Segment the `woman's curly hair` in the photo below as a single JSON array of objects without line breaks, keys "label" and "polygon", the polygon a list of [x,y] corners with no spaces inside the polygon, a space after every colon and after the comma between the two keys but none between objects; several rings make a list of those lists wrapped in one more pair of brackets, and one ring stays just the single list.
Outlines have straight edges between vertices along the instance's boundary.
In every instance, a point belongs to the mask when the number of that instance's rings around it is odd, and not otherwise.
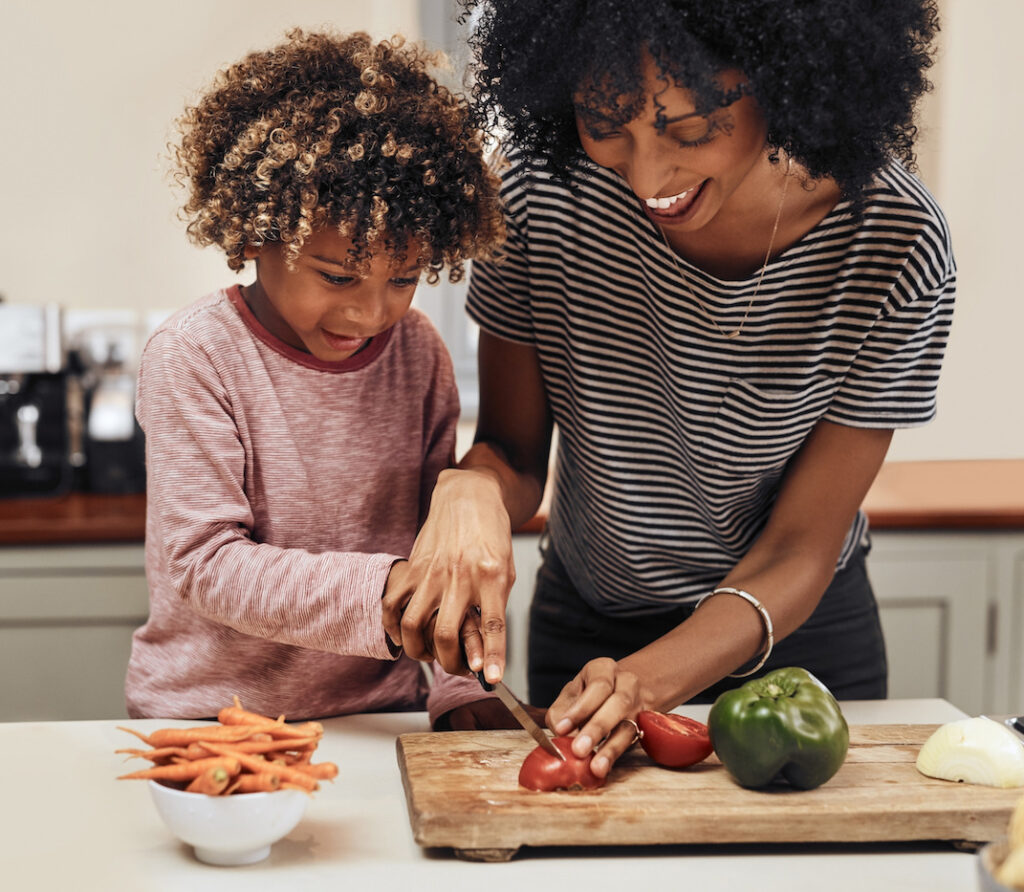
[{"label": "woman's curly hair", "polygon": [[353,263],[358,267],[382,249],[403,263],[410,240],[432,283],[447,266],[451,282],[462,278],[466,259],[491,256],[504,234],[496,175],[487,166],[481,120],[465,99],[438,83],[428,72],[439,58],[398,37],[375,43],[364,32],[343,36],[292,30],[280,46],[251,54],[218,74],[211,88],[177,121],[182,141],[173,150],[178,179],[189,191],[183,211],[191,240],[200,245],[220,245],[232,270],[243,268],[245,247],[280,241],[290,264],[297,258],[307,237],[324,226],[334,226],[354,243]]},{"label": "woman's curly hair", "polygon": [[[534,155],[534,163],[566,178],[571,167],[586,163],[575,126],[574,103],[624,122],[635,117],[643,105],[641,63],[647,50],[667,82],[692,90],[699,111],[705,115],[736,100],[742,93],[725,91],[716,78],[725,69],[739,69],[746,79],[741,91],[754,95],[766,119],[768,148],[776,157],[780,148],[806,167],[812,179],[833,177],[847,198],[859,203],[877,171],[895,157],[914,168],[914,104],[931,86],[924,74],[932,62],[931,42],[939,27],[935,0],[575,0],[463,0],[464,16],[477,19],[470,41],[476,57],[474,98],[489,120],[507,131],[506,143]],[[659,111],[657,124],[664,127],[664,113]]]}]

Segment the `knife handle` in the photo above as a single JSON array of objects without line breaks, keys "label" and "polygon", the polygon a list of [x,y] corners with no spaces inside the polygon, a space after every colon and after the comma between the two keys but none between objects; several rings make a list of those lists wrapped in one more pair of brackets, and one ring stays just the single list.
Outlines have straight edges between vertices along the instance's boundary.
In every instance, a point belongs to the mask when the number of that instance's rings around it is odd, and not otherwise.
[{"label": "knife handle", "polygon": [[494,691],[494,685],[486,681],[483,670],[474,673],[484,691],[489,692]]}]

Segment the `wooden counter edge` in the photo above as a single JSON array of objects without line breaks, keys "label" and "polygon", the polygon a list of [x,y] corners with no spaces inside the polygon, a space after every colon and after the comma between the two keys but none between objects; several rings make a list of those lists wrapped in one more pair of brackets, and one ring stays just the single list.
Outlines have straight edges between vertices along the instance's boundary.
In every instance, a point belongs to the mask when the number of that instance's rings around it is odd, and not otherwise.
[{"label": "wooden counter edge", "polygon": [[[1024,459],[886,462],[863,504],[872,530],[981,531],[1024,530]],[[0,499],[0,545],[43,545],[144,542],[145,532],[145,494],[107,495],[75,492],[58,498]],[[547,521],[550,491],[537,514],[515,533],[539,534]]]}]

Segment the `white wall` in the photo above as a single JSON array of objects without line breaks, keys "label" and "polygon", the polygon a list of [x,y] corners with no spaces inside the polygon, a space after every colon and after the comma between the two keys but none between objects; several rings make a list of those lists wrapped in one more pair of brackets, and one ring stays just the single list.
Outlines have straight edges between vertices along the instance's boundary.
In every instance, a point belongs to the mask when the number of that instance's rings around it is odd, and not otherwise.
[{"label": "white wall", "polygon": [[174,137],[173,121],[219,69],[251,51],[277,43],[291,26],[365,30],[380,38],[399,32],[417,38],[419,31],[417,0],[175,0],[163,3],[111,0],[83,4],[73,0],[4,0],[0,10],[0,168],[3,172],[0,200],[0,293],[13,302],[58,302],[69,308],[166,309],[180,306],[236,279],[217,250],[192,248],[176,215],[181,196],[169,179],[165,144]]},{"label": "white wall", "polygon": [[[220,66],[279,39],[288,26],[361,28],[381,37],[400,30],[414,37],[419,33],[417,0],[189,0],[158,4],[111,0],[88,5],[66,0],[3,0],[0,23],[0,293],[15,302],[58,302],[70,308],[172,309],[234,279],[218,253],[191,248],[175,215],[179,197],[170,185],[163,156],[174,118]],[[944,0],[943,58],[936,73],[940,87],[927,105],[921,171],[950,219],[960,274],[959,302],[940,392],[939,418],[925,428],[897,433],[890,456],[896,458],[1024,457],[1024,405],[1019,342],[1024,331],[1024,309],[1017,274],[1024,186],[1015,162],[1024,141],[1024,114],[1015,61],[1019,34],[1024,32],[1024,3],[1019,0]]]},{"label": "white wall", "polygon": [[943,24],[940,61],[934,73],[938,88],[927,103],[921,173],[943,208],[951,227],[958,268],[958,297],[952,333],[940,387],[938,417],[928,426],[895,434],[890,459],[1024,458],[1024,367],[1021,344],[1024,334],[1024,294],[1020,272],[1024,179],[1018,165],[1024,138],[1024,92],[1019,85],[1019,37],[1024,31],[1023,0],[942,0]]}]

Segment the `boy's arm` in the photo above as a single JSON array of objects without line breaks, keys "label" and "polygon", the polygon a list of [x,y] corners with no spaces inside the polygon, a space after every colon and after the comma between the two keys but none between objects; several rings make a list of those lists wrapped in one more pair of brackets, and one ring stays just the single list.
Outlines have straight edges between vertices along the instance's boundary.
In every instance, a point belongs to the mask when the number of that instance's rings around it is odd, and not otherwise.
[{"label": "boy's arm", "polygon": [[282,548],[253,540],[254,515],[245,492],[246,456],[234,418],[231,399],[205,353],[188,338],[168,331],[149,344],[140,369],[138,415],[146,436],[149,583],[159,596],[179,600],[183,609],[251,636],[344,655],[392,659],[398,654],[383,632],[381,598],[387,576],[399,555],[337,552],[312,553],[301,548]]}]

